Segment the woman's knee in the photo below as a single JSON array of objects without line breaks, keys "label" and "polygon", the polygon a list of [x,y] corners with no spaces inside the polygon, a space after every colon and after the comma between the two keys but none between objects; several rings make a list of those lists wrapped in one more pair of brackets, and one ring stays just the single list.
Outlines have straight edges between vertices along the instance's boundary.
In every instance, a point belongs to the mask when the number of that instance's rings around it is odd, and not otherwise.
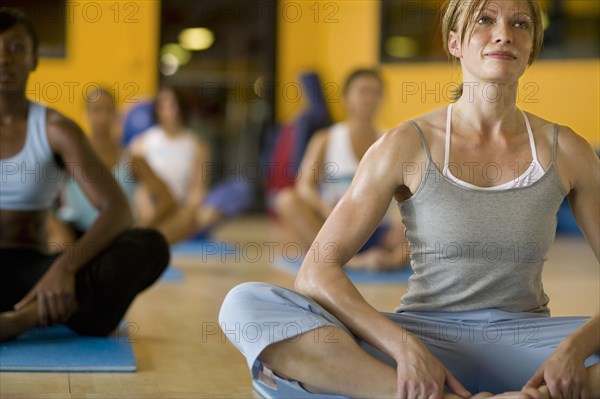
[{"label": "woman's knee", "polygon": [[131,281],[135,281],[139,291],[143,290],[153,283],[162,273],[168,264],[170,259],[169,247],[164,237],[157,231],[153,229],[143,228],[144,229],[137,228],[125,231],[109,249],[105,261],[113,264],[112,268],[116,267],[120,270],[114,272],[131,276]]},{"label": "woman's knee", "polygon": [[129,252],[138,259],[143,259],[149,263],[153,264],[160,268],[164,268],[168,263],[170,259],[170,253],[169,246],[163,235],[156,230],[149,228],[135,228],[125,232],[119,239],[117,245],[126,247]]},{"label": "woman's knee", "polygon": [[158,265],[165,266],[170,262],[170,248],[164,236],[158,231],[154,229],[135,229],[133,230],[139,232],[141,240],[144,244],[145,249],[147,250],[148,256],[155,260]]},{"label": "woman's knee", "polygon": [[294,187],[289,187],[283,189],[279,191],[275,200],[275,209],[278,214],[288,214],[295,211],[298,207],[299,199],[297,192]]},{"label": "woman's knee", "polygon": [[264,313],[265,303],[269,301],[269,297],[277,286],[262,282],[246,282],[233,287],[226,296],[221,307],[219,315],[219,321],[221,325],[235,324],[241,321],[241,319],[248,320],[256,319],[252,313],[263,311]]}]

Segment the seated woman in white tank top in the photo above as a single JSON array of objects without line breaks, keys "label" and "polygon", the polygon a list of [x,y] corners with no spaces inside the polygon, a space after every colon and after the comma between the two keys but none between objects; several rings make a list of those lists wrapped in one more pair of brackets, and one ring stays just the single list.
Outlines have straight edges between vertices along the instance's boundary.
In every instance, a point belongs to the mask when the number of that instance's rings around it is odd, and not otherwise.
[{"label": "seated woman in white tank top", "polygon": [[[376,70],[358,69],[348,76],[344,88],[344,99],[347,116],[346,120],[315,133],[308,144],[295,185],[278,193],[275,204],[278,217],[306,252],[328,216],[349,187],[362,157],[367,150],[380,136],[374,124],[374,119],[382,98],[383,82]],[[364,268],[372,270],[384,270],[403,266],[408,258],[403,232],[404,228],[401,222],[386,218],[347,265],[351,268]]]},{"label": "seated woman in white tank top", "polygon": [[[252,200],[251,186],[245,181],[221,182],[210,189],[208,188],[211,157],[209,146],[190,129],[185,127],[181,101],[173,88],[162,88],[157,96],[155,104],[157,124],[141,134],[131,144],[132,154],[143,158],[160,178],[166,183],[177,203],[176,210],[160,220],[155,226],[165,237],[170,244],[190,238],[214,225],[225,218],[234,216],[245,209]],[[155,199],[143,184],[136,201],[141,221],[156,219],[157,208]]]}]

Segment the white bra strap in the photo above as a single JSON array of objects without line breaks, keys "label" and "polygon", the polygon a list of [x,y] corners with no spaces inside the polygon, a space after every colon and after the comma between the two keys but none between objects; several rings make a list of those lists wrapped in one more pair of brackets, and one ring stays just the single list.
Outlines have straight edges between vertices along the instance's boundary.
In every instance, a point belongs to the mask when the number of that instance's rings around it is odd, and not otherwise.
[{"label": "white bra strap", "polygon": [[535,163],[539,163],[537,156],[537,152],[536,150],[535,143],[530,123],[526,114],[523,110],[520,110],[524,117],[529,138],[532,156],[532,162]]},{"label": "white bra strap", "polygon": [[448,169],[449,162],[450,146],[450,136],[451,126],[452,108],[452,104],[449,104],[447,110],[446,130],[445,143],[445,151],[444,164],[443,173],[445,174]]}]

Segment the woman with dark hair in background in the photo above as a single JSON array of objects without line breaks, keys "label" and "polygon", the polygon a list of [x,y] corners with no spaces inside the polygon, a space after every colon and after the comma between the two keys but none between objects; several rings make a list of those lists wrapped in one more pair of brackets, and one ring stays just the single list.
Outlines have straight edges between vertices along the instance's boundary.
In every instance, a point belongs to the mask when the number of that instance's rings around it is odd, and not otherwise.
[{"label": "woman with dark hair in background", "polygon": [[[250,186],[245,181],[223,182],[210,189],[211,153],[209,146],[194,132],[185,126],[180,98],[174,89],[165,87],[160,90],[155,100],[155,111],[157,124],[135,138],[130,147],[133,155],[144,159],[157,175],[166,183],[177,203],[175,211],[155,225],[165,236],[169,244],[187,239],[203,231],[224,219],[236,215],[246,208],[252,202],[252,194]],[[141,223],[154,218],[158,210],[152,200],[149,190],[142,183],[137,202]]]}]

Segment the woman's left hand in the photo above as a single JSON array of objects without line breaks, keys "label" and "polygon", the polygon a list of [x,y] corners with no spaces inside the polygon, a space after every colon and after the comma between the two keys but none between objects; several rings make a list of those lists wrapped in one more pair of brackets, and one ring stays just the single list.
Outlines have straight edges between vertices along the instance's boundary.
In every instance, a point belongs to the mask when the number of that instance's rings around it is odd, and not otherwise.
[{"label": "woman's left hand", "polygon": [[552,398],[561,399],[587,399],[585,388],[587,378],[586,369],[584,365],[584,359],[571,353],[569,353],[559,348],[543,363],[534,375],[526,384],[523,388],[539,388],[544,382]]},{"label": "woman's left hand", "polygon": [[71,316],[76,309],[75,282],[75,274],[67,270],[59,264],[54,263],[46,272],[42,277],[21,301],[14,306],[16,311],[37,299],[38,307],[38,321],[41,326],[63,323]]}]

